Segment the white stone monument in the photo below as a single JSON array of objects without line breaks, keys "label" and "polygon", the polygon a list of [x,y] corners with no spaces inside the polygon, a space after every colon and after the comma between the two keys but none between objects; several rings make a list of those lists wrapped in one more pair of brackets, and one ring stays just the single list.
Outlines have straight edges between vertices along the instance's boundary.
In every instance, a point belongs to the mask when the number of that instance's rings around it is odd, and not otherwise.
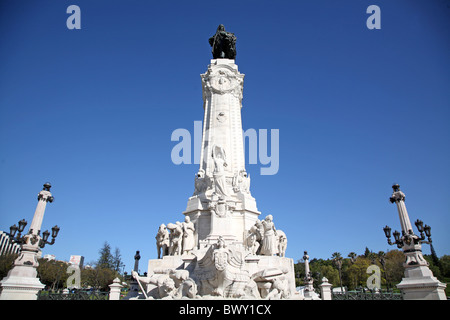
[{"label": "white stone monument", "polygon": [[402,232],[400,238],[400,232],[394,231],[395,243],[392,243],[390,239],[390,229],[387,225],[384,229],[390,245],[397,244],[397,248],[402,248],[406,258],[405,262],[403,265],[405,269],[404,274],[405,276],[397,286],[403,293],[403,299],[408,300],[447,300],[445,292],[446,284],[442,283],[436,278],[428,267],[428,263],[423,256],[422,251],[422,244],[425,238],[423,234],[423,230],[419,230],[421,234],[420,237],[414,234],[408,213],[405,204],[405,195],[400,189],[400,185],[397,184],[393,185],[393,193],[390,199],[391,203],[396,203],[398,211]]},{"label": "white stone monument", "polygon": [[305,300],[320,300],[319,296],[315,291],[313,286],[313,282],[314,280],[311,273],[309,265],[309,256],[307,252],[308,251],[304,251],[304,255],[303,257],[305,265],[305,275],[304,279],[305,285],[304,294]]},{"label": "white stone monument", "polygon": [[169,299],[186,297],[191,298],[222,298],[287,299],[300,298],[296,292],[293,259],[284,257],[288,238],[284,232],[276,229],[275,225],[278,221],[268,214],[263,220],[259,219],[260,213],[250,191],[250,178],[245,169],[245,163],[241,115],[244,75],[239,72],[235,60],[234,35],[225,31],[222,24],[210,41],[213,51],[213,58],[206,72],[201,75],[204,106],[204,115],[200,167],[195,177],[195,191],[189,199],[184,213],[184,222],[162,224],[159,228],[156,239],[159,259],[149,260],[147,277],[139,277],[135,271],[133,275],[144,289],[143,298]]},{"label": "white stone monument", "polygon": [[0,300],[36,300],[38,291],[45,287],[37,277],[37,268],[39,265],[37,260],[41,253],[41,249],[47,244],[53,244],[59,230],[56,225],[52,230],[52,242],[47,242],[48,234],[46,230],[41,237],[41,227],[47,202],[52,202],[54,198],[50,192],[51,184],[45,183],[43,190],[38,193],[38,202],[28,234],[19,239],[23,242],[20,256],[14,261],[14,267],[9,271],[7,275],[0,283]]}]

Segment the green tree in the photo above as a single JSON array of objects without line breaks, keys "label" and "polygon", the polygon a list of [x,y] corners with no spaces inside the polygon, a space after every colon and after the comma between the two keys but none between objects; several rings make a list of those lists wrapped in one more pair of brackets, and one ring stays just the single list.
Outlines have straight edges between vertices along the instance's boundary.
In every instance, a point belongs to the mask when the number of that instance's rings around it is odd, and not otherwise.
[{"label": "green tree", "polygon": [[404,269],[403,264],[405,260],[405,256],[403,252],[398,250],[393,250],[386,253],[385,260],[385,269],[384,276],[386,280],[388,288],[394,288],[396,284],[400,283],[404,275]]},{"label": "green tree", "polygon": [[12,268],[15,260],[17,259],[18,255],[19,254],[8,254],[4,255],[1,255],[0,258],[0,280],[3,279]]},{"label": "green tree", "polygon": [[351,262],[354,263],[356,261],[357,255],[355,252],[351,252],[348,254],[348,258],[349,257]]},{"label": "green tree", "polygon": [[443,281],[443,277],[441,273],[441,271],[439,267],[439,261],[435,261],[437,260],[431,255],[423,255],[426,261],[428,262],[429,266],[428,266],[431,271],[432,271],[433,275],[439,279],[441,281]]},{"label": "green tree", "polygon": [[124,265],[121,259],[120,249],[116,248],[113,255],[111,251],[111,247],[108,242],[105,241],[102,248],[99,251],[99,257],[97,261],[92,264],[96,266],[93,268],[84,268],[81,272],[81,283],[83,287],[92,287],[98,290],[105,291],[109,290],[108,286],[112,283],[114,278],[118,277],[121,278],[120,273],[122,270]]},{"label": "green tree", "polygon": [[343,289],[342,276],[342,261],[343,259],[340,253],[338,252],[334,252],[332,255],[332,259],[334,263],[338,269],[339,273],[339,281],[341,289],[341,290]]},{"label": "green tree", "polygon": [[113,261],[113,266],[115,271],[119,273],[121,273],[125,265],[124,264],[122,261],[122,257],[119,248],[116,247],[114,253],[112,261]]},{"label": "green tree", "polygon": [[66,287],[67,278],[68,278],[67,270],[68,264],[64,262],[60,261],[43,259],[38,259],[39,265],[37,269],[39,281],[43,284],[50,290],[55,290]]},{"label": "green tree", "polygon": [[442,270],[442,275],[447,278],[450,278],[450,255],[445,255],[440,258],[440,262]]},{"label": "green tree", "polygon": [[340,285],[339,276],[339,272],[333,266],[325,264],[320,265],[312,264],[311,267],[311,271],[314,275],[318,274],[319,276],[319,281],[315,281],[314,285],[318,286],[321,282],[321,279],[324,277],[328,279],[328,282],[334,286],[335,287],[339,287]]},{"label": "green tree", "polygon": [[350,290],[353,290],[358,287],[361,286],[365,287],[366,285],[367,279],[369,275],[367,273],[367,269],[370,265],[370,260],[362,256],[356,258],[355,262],[348,268],[347,273],[347,277],[348,281],[347,285]]},{"label": "green tree", "polygon": [[105,241],[104,245],[103,246],[99,251],[99,258],[97,261],[96,266],[97,268],[114,269],[114,258],[111,252],[111,247],[108,242]]}]

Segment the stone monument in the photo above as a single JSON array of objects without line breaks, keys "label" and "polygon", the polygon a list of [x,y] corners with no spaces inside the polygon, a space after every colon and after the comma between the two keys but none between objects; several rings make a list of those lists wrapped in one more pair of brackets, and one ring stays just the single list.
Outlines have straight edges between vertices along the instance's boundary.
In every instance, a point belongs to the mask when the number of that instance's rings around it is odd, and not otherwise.
[{"label": "stone monument", "polygon": [[53,245],[59,230],[58,226],[52,227],[52,241],[48,242],[49,233],[46,229],[41,235],[41,228],[47,203],[53,202],[54,198],[50,192],[51,184],[46,182],[43,189],[38,194],[38,202],[29,231],[29,232],[18,240],[21,245],[21,251],[19,256],[14,262],[13,268],[9,271],[6,277],[0,281],[0,300],[36,300],[38,292],[45,287],[40,281],[37,273],[38,261],[38,257],[41,253],[41,249],[47,244]]},{"label": "stone monument", "polygon": [[415,223],[418,228],[420,233],[420,237],[414,233],[406,207],[405,202],[405,195],[400,189],[398,184],[392,185],[393,191],[389,201],[396,204],[401,226],[401,234],[397,231],[394,232],[395,243],[391,243],[390,236],[391,229],[387,226],[383,229],[390,245],[396,244],[398,248],[403,250],[406,259],[403,265],[405,267],[403,280],[396,286],[403,292],[403,299],[408,300],[447,300],[445,292],[446,284],[439,281],[433,274],[429,267],[428,263],[423,256],[422,249],[422,243],[425,243],[425,239],[421,225],[420,220]]},{"label": "stone monument", "polygon": [[184,222],[161,224],[157,233],[156,240],[158,259],[149,260],[147,277],[141,277],[134,271],[133,275],[144,289],[141,298],[169,299],[184,298],[221,298],[288,299],[300,298],[296,292],[293,259],[284,257],[288,239],[284,232],[276,228],[277,220],[270,214],[261,219],[256,203],[250,192],[250,177],[245,168],[245,163],[241,115],[244,75],[240,73],[234,59],[236,55],[236,37],[220,24],[215,35],[209,39],[213,57],[205,73],[201,75],[204,115],[200,164],[199,170],[195,176],[193,195],[189,198],[184,214]]},{"label": "stone monument", "polygon": [[305,274],[304,281],[305,285],[304,294],[305,300],[320,300],[320,299],[319,295],[315,292],[313,285],[314,278],[313,280],[312,274],[309,267],[309,256],[306,250],[304,253],[303,259],[305,263]]}]

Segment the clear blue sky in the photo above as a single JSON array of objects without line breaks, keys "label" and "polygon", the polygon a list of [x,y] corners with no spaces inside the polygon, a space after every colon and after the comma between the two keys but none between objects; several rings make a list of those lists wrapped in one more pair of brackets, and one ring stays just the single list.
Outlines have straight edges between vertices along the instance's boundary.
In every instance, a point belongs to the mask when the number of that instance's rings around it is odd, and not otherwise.
[{"label": "clear blue sky", "polygon": [[[173,129],[184,128],[193,131],[194,121],[203,120],[200,74],[205,72],[212,57],[208,40],[220,23],[237,36],[237,64],[244,75],[243,129],[280,129],[280,170],[275,176],[261,176],[261,163],[246,166],[252,177],[251,190],[263,217],[272,213],[277,228],[285,231],[288,237],[287,256],[297,261],[307,249],[311,257],[328,258],[337,250],[345,256],[352,251],[362,254],[366,246],[374,252],[396,249],[387,245],[382,228],[387,224],[394,229],[400,228],[396,207],[388,201],[395,181],[406,194],[406,203],[412,222],[419,218],[432,227],[432,237],[438,255],[450,254],[449,228],[450,192],[449,140],[450,136],[450,1],[373,0],[255,1],[94,1],[76,0],[72,1],[0,1],[0,230],[5,230],[22,218],[31,221],[43,183],[50,180],[55,201],[47,206],[42,230],[57,224],[62,228],[54,246],[45,247],[42,254],[55,254],[57,259],[66,260],[73,254],[84,255],[87,262],[96,260],[104,241],[120,249],[128,272],[133,268],[135,250],[141,250],[140,272],[146,271],[148,259],[156,258],[155,235],[159,224],[182,221],[188,198],[192,194],[198,165],[173,165],[169,154],[176,143],[170,140]],[[381,30],[368,30],[366,8],[373,3],[381,7]],[[66,9],[71,3],[81,7],[81,30],[68,30]]]}]

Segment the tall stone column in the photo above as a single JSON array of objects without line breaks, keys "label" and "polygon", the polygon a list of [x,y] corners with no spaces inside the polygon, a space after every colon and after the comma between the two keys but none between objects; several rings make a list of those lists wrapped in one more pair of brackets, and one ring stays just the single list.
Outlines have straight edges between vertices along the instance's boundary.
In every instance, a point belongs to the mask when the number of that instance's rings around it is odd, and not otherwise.
[{"label": "tall stone column", "polygon": [[34,235],[39,235],[42,224],[43,219],[47,202],[53,202],[54,199],[50,192],[51,185],[47,182],[44,186],[43,190],[38,194],[38,202],[32,222],[30,226],[30,232]]},{"label": "tall stone column", "polygon": [[255,200],[250,194],[250,178],[245,169],[245,161],[241,113],[243,93],[243,83],[244,75],[239,72],[234,59],[212,59],[207,71],[201,75],[204,106],[204,114],[202,140],[200,158],[200,167],[195,179],[195,190],[193,196],[189,199],[185,214],[195,223],[199,241],[216,242],[219,236],[230,242],[243,242],[245,233],[256,221],[260,213],[257,209]]},{"label": "tall stone column", "polygon": [[396,242],[398,247],[403,249],[406,259],[403,265],[405,269],[405,276],[397,286],[403,293],[404,300],[446,300],[445,289],[446,285],[442,283],[436,278],[428,267],[428,263],[423,256],[422,251],[421,239],[414,234],[405,204],[405,195],[400,189],[400,185],[396,184],[392,187],[394,192],[390,198],[391,203],[395,203],[397,206],[402,232],[402,237]]},{"label": "tall stone column", "polygon": [[306,300],[317,300],[319,299],[318,294],[314,291],[313,282],[313,278],[310,271],[309,262],[309,256],[307,252],[308,251],[304,251],[304,255],[303,257],[305,264],[305,273],[304,284],[305,282],[304,296]]},{"label": "tall stone column", "polygon": [[407,210],[406,211],[405,200],[405,194],[400,190],[400,186],[396,183],[393,187],[394,192],[390,198],[390,202],[392,203],[396,203],[398,212],[403,235],[406,234],[412,233],[413,231],[412,227]]},{"label": "tall stone column", "polygon": [[38,202],[32,222],[28,234],[24,236],[24,241],[20,255],[15,261],[13,269],[10,270],[5,278],[0,283],[1,289],[0,300],[36,300],[38,291],[45,287],[37,277],[37,267],[39,266],[37,258],[41,250],[39,246],[41,241],[40,231],[47,202],[53,202],[53,197],[50,192],[50,184],[46,182],[42,191],[38,195]]}]

